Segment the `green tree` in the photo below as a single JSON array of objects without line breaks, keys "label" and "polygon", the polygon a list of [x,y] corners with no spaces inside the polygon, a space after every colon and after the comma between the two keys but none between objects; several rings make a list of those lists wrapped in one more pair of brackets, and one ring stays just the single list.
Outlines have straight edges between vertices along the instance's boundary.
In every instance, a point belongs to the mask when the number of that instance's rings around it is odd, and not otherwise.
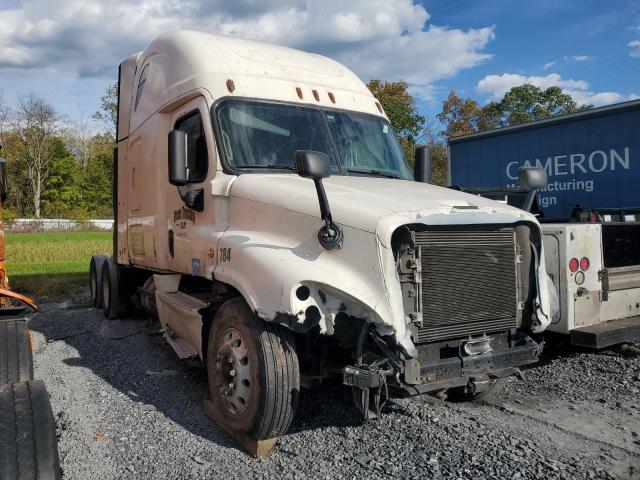
[{"label": "green tree", "polygon": [[27,174],[28,168],[25,160],[24,145],[19,135],[14,130],[4,131],[3,142],[3,147],[1,155],[5,159],[7,168],[8,180],[8,191],[7,200],[3,208],[7,208],[14,212],[20,216],[33,215],[33,205],[30,190],[31,188]]},{"label": "green tree", "polygon": [[540,120],[560,115],[568,114],[593,107],[589,105],[578,106],[571,96],[562,92],[561,88],[554,86],[543,90],[531,84],[525,84],[510,89],[495,107],[499,113],[501,126],[514,125]]},{"label": "green tree", "polygon": [[408,85],[405,81],[391,82],[385,82],[375,79],[373,79],[368,82],[367,86],[374,96],[379,102],[387,115],[391,124],[398,134],[406,158],[412,165],[416,143],[422,131],[426,118],[418,113],[414,97],[408,91]]},{"label": "green tree", "polygon": [[80,179],[82,172],[74,156],[67,148],[61,138],[55,137],[51,143],[52,157],[50,163],[48,176],[42,192],[42,209],[45,216],[62,217],[69,217],[68,212],[73,210],[82,209],[83,205],[83,193],[80,186]]},{"label": "green tree", "polygon": [[116,81],[106,87],[105,94],[101,98],[101,108],[92,115],[92,118],[104,122],[108,132],[109,132],[114,139],[115,137],[117,122],[118,96],[118,85]]},{"label": "green tree", "polygon": [[81,183],[81,188],[83,192],[83,206],[88,211],[91,216],[102,218],[111,218],[113,215],[112,200],[113,152],[113,144],[109,134],[95,135],[89,142],[91,152],[88,163],[83,172]]}]

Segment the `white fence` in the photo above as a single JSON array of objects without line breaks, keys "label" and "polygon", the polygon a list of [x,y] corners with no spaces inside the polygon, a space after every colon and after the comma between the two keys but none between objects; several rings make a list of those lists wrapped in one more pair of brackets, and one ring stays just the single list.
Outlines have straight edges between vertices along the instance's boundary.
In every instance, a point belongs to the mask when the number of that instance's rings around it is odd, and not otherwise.
[{"label": "white fence", "polygon": [[10,222],[5,221],[4,226],[5,230],[14,232],[29,231],[50,231],[57,230],[68,231],[88,229],[95,230],[111,230],[113,227],[113,220],[107,219],[102,219],[88,220],[84,222],[78,222],[73,220],[63,219],[16,219]]}]

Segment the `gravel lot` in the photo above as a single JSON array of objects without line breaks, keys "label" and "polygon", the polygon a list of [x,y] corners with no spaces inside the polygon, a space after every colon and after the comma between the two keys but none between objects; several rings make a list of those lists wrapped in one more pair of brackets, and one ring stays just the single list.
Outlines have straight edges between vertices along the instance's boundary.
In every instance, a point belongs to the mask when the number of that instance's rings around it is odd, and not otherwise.
[{"label": "gravel lot", "polygon": [[30,321],[29,327],[34,333],[35,377],[45,380],[59,428],[59,446],[65,479],[112,478],[172,479],[225,478],[376,478],[517,479],[640,478],[640,357],[605,351],[597,354],[550,348],[541,364],[526,370],[527,383],[513,378],[501,396],[484,403],[453,404],[426,397],[390,401],[384,418],[362,424],[346,390],[334,386],[321,392],[305,393],[290,432],[281,439],[275,453],[267,460],[254,460],[244,453],[203,414],[202,403],[207,393],[206,372],[198,365],[179,361],[160,336],[149,335],[146,318],[108,322],[100,311],[82,306],[47,304]]}]

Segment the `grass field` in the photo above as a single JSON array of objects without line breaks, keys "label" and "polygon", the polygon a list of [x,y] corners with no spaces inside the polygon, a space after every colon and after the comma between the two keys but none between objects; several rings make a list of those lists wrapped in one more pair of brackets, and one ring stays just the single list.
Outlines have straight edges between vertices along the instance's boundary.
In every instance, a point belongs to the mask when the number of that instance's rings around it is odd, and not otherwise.
[{"label": "grass field", "polygon": [[92,255],[109,253],[112,249],[112,232],[39,232],[37,233],[6,233],[6,262],[10,283],[13,290],[34,296],[40,300],[52,300],[66,298],[79,298],[86,295],[88,288],[88,278],[89,261]]}]

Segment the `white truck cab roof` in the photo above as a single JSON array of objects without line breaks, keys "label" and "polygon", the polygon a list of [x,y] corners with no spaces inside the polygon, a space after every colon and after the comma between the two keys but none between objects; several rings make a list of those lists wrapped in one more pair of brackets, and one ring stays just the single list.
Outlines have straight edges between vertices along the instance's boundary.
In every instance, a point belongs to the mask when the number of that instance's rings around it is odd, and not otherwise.
[{"label": "white truck cab roof", "polygon": [[131,86],[131,91],[122,91],[118,131],[118,140],[124,139],[155,112],[170,107],[172,101],[192,91],[207,92],[211,102],[229,96],[301,103],[355,111],[385,117],[381,107],[362,81],[346,67],[335,61],[323,56],[285,47],[225,36],[187,30],[179,30],[159,36],[143,51],[128,57],[121,65],[121,86]]}]

